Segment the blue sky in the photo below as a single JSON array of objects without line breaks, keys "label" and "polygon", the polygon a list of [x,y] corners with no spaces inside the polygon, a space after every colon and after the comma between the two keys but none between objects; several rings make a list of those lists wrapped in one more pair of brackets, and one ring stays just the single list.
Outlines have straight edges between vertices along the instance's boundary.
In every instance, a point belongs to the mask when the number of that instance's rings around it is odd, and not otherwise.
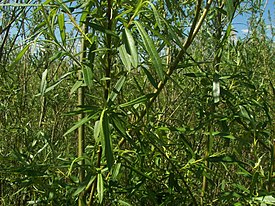
[{"label": "blue sky", "polygon": [[[270,33],[270,28],[269,28],[271,24],[274,26],[275,26],[275,0],[263,0],[264,10],[263,17],[267,26],[266,30],[269,35]],[[233,22],[234,29],[238,32],[236,36],[243,37],[249,32],[248,24],[248,20],[251,15],[251,12],[246,12],[248,13],[237,15]],[[270,11],[272,21],[271,23],[268,19],[268,11]]]}]

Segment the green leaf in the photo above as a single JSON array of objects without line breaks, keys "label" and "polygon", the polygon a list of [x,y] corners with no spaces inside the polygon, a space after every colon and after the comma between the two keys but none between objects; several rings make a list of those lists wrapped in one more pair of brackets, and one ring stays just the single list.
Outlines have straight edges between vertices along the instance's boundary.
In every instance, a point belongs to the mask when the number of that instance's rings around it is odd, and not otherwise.
[{"label": "green leaf", "polygon": [[72,88],[71,87],[70,95],[72,95],[81,85],[82,87],[83,82],[81,81],[76,81]]},{"label": "green leaf", "polygon": [[233,17],[234,13],[234,0],[228,0],[226,1],[225,2],[225,6],[227,14],[228,21],[231,21]]},{"label": "green leaf", "polygon": [[125,75],[124,77],[123,75],[117,82],[114,88],[109,97],[108,101],[109,103],[109,101],[114,102],[114,101],[121,89],[126,79]]},{"label": "green leaf", "polygon": [[108,169],[111,170],[111,168],[114,162],[113,151],[111,138],[109,124],[109,118],[106,110],[107,109],[103,110],[100,119],[100,135],[103,151],[104,154],[105,152],[105,157],[106,155]]},{"label": "green leaf", "polygon": [[195,73],[193,72],[191,73],[184,73],[185,76],[197,78],[195,77],[204,77],[207,75],[205,73],[199,72]]},{"label": "green leaf", "polygon": [[137,98],[129,102],[121,104],[121,105],[118,106],[121,107],[121,108],[131,106],[137,104],[146,102],[152,95],[153,94],[147,94],[149,95],[144,95]]},{"label": "green leaf", "polygon": [[126,50],[130,52],[130,60],[132,64],[133,67],[136,68],[138,67],[138,55],[137,50],[136,48],[134,39],[129,29],[125,28],[124,33],[127,41],[126,41],[127,43],[125,44],[126,48]]},{"label": "green leaf", "polygon": [[165,22],[166,26],[168,29],[169,36],[167,36],[171,39],[170,40],[175,42],[177,46],[178,46],[182,49],[184,49],[183,46],[183,44],[179,38],[176,32],[175,32],[173,27],[171,27],[170,23],[165,21],[164,19],[164,24]]},{"label": "green leaf", "polygon": [[153,87],[157,89],[157,84],[155,80],[149,71],[144,67],[141,68],[144,70],[144,71],[149,81],[152,85],[153,86],[155,86]]},{"label": "green leaf", "polygon": [[58,15],[58,23],[61,39],[64,46],[66,45],[66,34],[65,30],[66,32],[65,24],[64,13],[62,13]]},{"label": "green leaf", "polygon": [[47,78],[46,80],[47,76],[47,73],[48,69],[44,69],[46,70],[42,73],[42,77],[40,87],[40,92],[42,96],[43,96],[46,90],[47,84]]},{"label": "green leaf", "polygon": [[153,66],[155,69],[158,75],[161,80],[164,80],[164,73],[161,59],[157,51],[153,42],[148,35],[145,30],[139,22],[135,21],[134,23],[135,23],[139,32],[141,36],[145,47],[152,61]]},{"label": "green leaf", "polygon": [[271,195],[266,195],[268,196],[264,196],[256,197],[253,199],[261,203],[261,205],[267,205],[265,204],[271,205],[275,205],[275,198]]},{"label": "green leaf", "polygon": [[80,183],[76,191],[74,192],[72,196],[76,196],[82,192],[86,187],[87,183],[86,185],[86,182],[82,182],[81,185]]},{"label": "green leaf", "polygon": [[126,202],[122,200],[120,200],[118,201],[120,205],[125,206],[133,206],[131,204]]},{"label": "green leaf", "polygon": [[240,111],[240,115],[243,117],[248,120],[251,120],[251,118],[247,109],[245,106],[239,105]]},{"label": "green leaf", "polygon": [[71,14],[71,12],[69,8],[66,4],[59,0],[56,0],[56,2],[62,9],[62,10],[68,14]]},{"label": "green leaf", "polygon": [[110,30],[106,29],[100,25],[90,22],[89,21],[87,25],[94,29],[95,30],[103,32],[103,33],[111,35],[118,38],[120,37],[114,32]]},{"label": "green leaf", "polygon": [[92,71],[90,67],[84,66],[82,69],[83,74],[84,82],[86,85],[86,86],[91,87],[93,84],[93,75]]},{"label": "green leaf", "polygon": [[112,170],[112,179],[115,180],[116,180],[120,170],[121,164],[122,163],[118,163],[116,164],[115,164]]},{"label": "green leaf", "polygon": [[101,204],[103,200],[104,194],[104,185],[103,178],[101,173],[100,172],[97,176],[97,190],[99,202]]},{"label": "green leaf", "polygon": [[93,115],[90,115],[85,117],[79,121],[65,133],[63,136],[65,136],[78,128],[82,125],[86,123],[91,119],[93,118]]},{"label": "green leaf", "polygon": [[70,73],[67,73],[60,77],[60,79],[55,83],[46,89],[45,92],[46,93],[52,90],[62,82],[65,78],[66,77],[72,73],[73,72],[68,72]]},{"label": "green leaf", "polygon": [[118,48],[119,52],[119,55],[121,59],[123,64],[128,72],[132,71],[131,70],[131,65],[130,56],[127,52],[125,46],[126,45],[122,45]]},{"label": "green leaf", "polygon": [[94,137],[97,143],[98,141],[99,143],[99,138],[98,138],[100,134],[100,121],[96,121],[94,127]]},{"label": "green leaf", "polygon": [[12,69],[14,66],[15,68],[15,66],[21,59],[28,49],[29,49],[30,45],[29,43],[28,45],[23,48],[18,54],[12,63],[9,67],[9,69]]},{"label": "green leaf", "polygon": [[115,128],[121,135],[126,136],[126,130],[124,124],[125,126],[125,122],[122,121],[118,116],[119,115],[112,115],[111,117],[113,125]]},{"label": "green leaf", "polygon": [[213,93],[214,103],[218,103],[220,99],[220,87],[219,76],[215,74],[214,76],[213,85]]},{"label": "green leaf", "polygon": [[152,7],[156,22],[157,22],[157,25],[162,32],[163,28],[161,21],[160,16],[156,8],[153,3],[152,3],[148,1],[147,0],[148,5],[149,3],[151,7]]}]

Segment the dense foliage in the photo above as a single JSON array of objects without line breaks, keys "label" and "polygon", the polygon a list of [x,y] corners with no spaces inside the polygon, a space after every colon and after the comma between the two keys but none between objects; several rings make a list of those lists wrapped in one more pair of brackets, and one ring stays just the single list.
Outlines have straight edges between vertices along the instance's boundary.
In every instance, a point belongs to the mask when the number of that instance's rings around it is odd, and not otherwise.
[{"label": "dense foliage", "polygon": [[[275,58],[274,35],[271,16],[268,24],[270,33],[263,17],[264,2],[258,1],[209,0],[171,1],[130,1],[126,0],[72,1],[14,1],[3,0],[0,6],[0,82],[0,188],[1,205],[199,205],[242,205],[275,204],[274,192],[275,156],[274,100]],[[236,16],[245,13],[249,13],[249,33],[245,36],[236,35],[232,22]]]}]

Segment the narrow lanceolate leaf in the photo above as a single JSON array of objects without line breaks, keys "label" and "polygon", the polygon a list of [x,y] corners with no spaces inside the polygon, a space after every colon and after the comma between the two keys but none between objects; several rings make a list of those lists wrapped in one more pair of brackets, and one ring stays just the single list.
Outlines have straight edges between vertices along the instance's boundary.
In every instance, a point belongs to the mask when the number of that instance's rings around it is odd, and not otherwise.
[{"label": "narrow lanceolate leaf", "polygon": [[148,5],[149,3],[151,7],[152,7],[156,22],[157,22],[157,26],[158,26],[160,30],[163,30],[163,27],[161,21],[160,16],[156,8],[153,3],[152,3],[148,1]]},{"label": "narrow lanceolate leaf", "polygon": [[145,47],[152,61],[153,66],[156,71],[158,75],[161,80],[164,80],[164,73],[162,65],[162,63],[161,59],[153,42],[148,35],[145,30],[139,22],[135,21],[135,23],[139,32],[141,36]]},{"label": "narrow lanceolate leaf", "polygon": [[218,103],[220,99],[220,86],[219,77],[216,73],[214,76],[213,85],[213,93],[214,103]]},{"label": "narrow lanceolate leaf", "polygon": [[46,79],[47,75],[47,71],[49,70],[45,69],[46,70],[42,73],[42,77],[40,87],[40,92],[42,96],[44,95],[47,85],[47,80]]},{"label": "narrow lanceolate leaf", "polygon": [[108,102],[110,101],[113,102],[117,96],[121,89],[126,79],[125,75],[124,77],[123,75],[118,81],[115,86],[109,97]]},{"label": "narrow lanceolate leaf", "polygon": [[118,201],[121,206],[133,206],[131,204],[122,200],[120,200]]},{"label": "narrow lanceolate leaf", "polygon": [[82,69],[83,74],[84,82],[86,85],[86,86],[91,87],[93,84],[93,75],[92,71],[90,67],[84,66]]},{"label": "narrow lanceolate leaf", "polygon": [[93,118],[93,115],[89,115],[91,116],[87,116],[82,119],[79,121],[65,133],[64,136],[70,133],[81,126],[82,125],[89,121],[89,120]]},{"label": "narrow lanceolate leaf", "polygon": [[66,43],[66,34],[65,30],[66,32],[65,24],[64,13],[62,13],[58,15],[58,23],[60,34],[61,39],[64,46]]},{"label": "narrow lanceolate leaf", "polygon": [[18,54],[12,63],[9,67],[9,69],[13,68],[21,59],[28,49],[29,49],[30,45],[29,43],[28,45],[23,48]]},{"label": "narrow lanceolate leaf", "polygon": [[111,168],[114,162],[113,151],[111,138],[109,124],[109,118],[107,113],[106,110],[103,110],[100,119],[100,135],[103,151],[105,154],[107,161],[107,165],[109,170],[111,170]]},{"label": "narrow lanceolate leaf", "polygon": [[125,28],[125,29],[124,33],[127,41],[126,48],[126,50],[130,52],[130,60],[132,64],[133,67],[136,68],[138,67],[138,55],[134,39],[129,29]]},{"label": "narrow lanceolate leaf", "polygon": [[101,122],[97,121],[96,120],[94,127],[94,137],[97,143],[99,142],[100,128],[100,124],[99,123]]},{"label": "narrow lanceolate leaf", "polygon": [[97,176],[97,190],[99,202],[101,204],[103,200],[104,190],[104,185],[102,175],[100,172]]},{"label": "narrow lanceolate leaf", "polygon": [[73,86],[70,91],[70,95],[72,95],[81,85],[82,87],[83,82],[81,81],[76,81],[74,85]]},{"label": "narrow lanceolate leaf", "polygon": [[123,64],[128,72],[131,70],[131,65],[130,56],[127,52],[125,46],[126,45],[122,45],[118,48],[119,52],[119,55],[121,59]]},{"label": "narrow lanceolate leaf", "polygon": [[228,20],[231,21],[233,17],[234,13],[234,2],[233,4],[234,0],[228,0],[226,1],[225,2],[225,6]]},{"label": "narrow lanceolate leaf", "polygon": [[119,107],[122,107],[120,108],[131,106],[137,104],[144,103],[149,99],[155,95],[153,94],[146,94],[148,95],[144,95],[137,98],[128,102],[124,103],[119,105]]}]

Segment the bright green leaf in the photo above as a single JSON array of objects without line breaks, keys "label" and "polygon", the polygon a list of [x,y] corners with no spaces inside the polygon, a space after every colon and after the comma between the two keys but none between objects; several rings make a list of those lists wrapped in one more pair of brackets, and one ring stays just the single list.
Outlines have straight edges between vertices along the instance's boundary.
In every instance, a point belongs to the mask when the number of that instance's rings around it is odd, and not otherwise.
[{"label": "bright green leaf", "polygon": [[130,101],[131,102],[124,103],[118,106],[122,108],[125,107],[131,106],[137,104],[146,102],[150,96],[153,96],[151,95],[145,95],[141,96],[135,99]]},{"label": "bright green leaf", "polygon": [[122,200],[120,200],[118,201],[120,205],[125,206],[133,206],[131,204],[126,202]]},{"label": "bright green leaf", "polygon": [[128,54],[126,50],[125,45],[121,45],[118,49],[120,58],[121,58],[123,64],[128,72],[130,72],[131,68],[131,63],[130,59],[131,59],[130,55]]},{"label": "bright green leaf", "polygon": [[82,87],[83,82],[81,81],[76,81],[72,88],[71,87],[70,95],[72,95],[81,85]]},{"label": "bright green leaf", "polygon": [[18,63],[29,48],[30,46],[30,44],[29,44],[23,48],[18,54],[12,63],[9,67],[9,69],[11,69]]},{"label": "bright green leaf", "polygon": [[46,70],[42,73],[42,76],[40,88],[40,92],[42,96],[44,95],[47,85],[47,78],[46,80],[47,76],[47,73],[48,69],[44,69]]},{"label": "bright green leaf", "polygon": [[90,115],[85,117],[79,121],[65,133],[64,136],[65,136],[78,128],[82,125],[86,123],[91,119],[93,118],[93,115]]},{"label": "bright green leaf", "polygon": [[66,33],[65,22],[64,13],[62,13],[58,15],[58,27],[59,25],[60,36],[62,40],[63,45],[66,45]]},{"label": "bright green leaf", "polygon": [[86,66],[85,65],[82,69],[83,74],[84,82],[86,85],[86,86],[91,87],[93,84],[93,74],[91,68],[90,68]]},{"label": "bright green leaf", "polygon": [[138,67],[138,55],[134,39],[129,29],[125,28],[124,33],[126,37],[127,41],[126,47],[127,48],[125,49],[130,51],[130,59],[133,67],[136,68]]},{"label": "bright green leaf", "polygon": [[99,202],[101,204],[103,200],[104,194],[104,185],[103,178],[101,173],[100,172],[97,176],[97,190]]},{"label": "bright green leaf", "polygon": [[145,47],[152,61],[153,66],[155,69],[158,75],[161,80],[164,80],[164,73],[161,59],[157,51],[153,42],[146,32],[142,25],[139,22],[135,21],[135,23],[139,32],[141,36]]}]

